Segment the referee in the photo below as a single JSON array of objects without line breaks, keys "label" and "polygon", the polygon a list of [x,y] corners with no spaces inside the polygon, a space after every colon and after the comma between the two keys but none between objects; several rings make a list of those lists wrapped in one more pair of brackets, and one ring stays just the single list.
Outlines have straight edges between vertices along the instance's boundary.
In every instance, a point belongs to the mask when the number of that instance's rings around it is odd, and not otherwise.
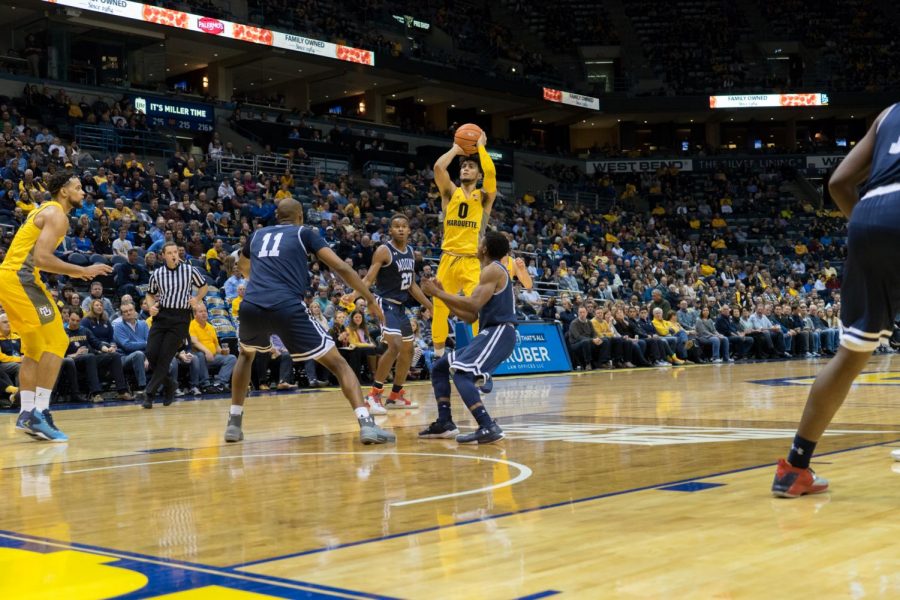
[{"label": "referee", "polygon": [[[162,249],[164,265],[154,271],[150,278],[147,298],[153,320],[148,339],[146,353],[153,374],[146,387],[142,407],[146,409],[152,409],[152,399],[158,387],[164,386],[163,404],[167,406],[173,403],[177,382],[168,376],[170,363],[188,338],[193,306],[202,302],[208,289],[204,276],[195,268],[180,259],[177,245],[173,242],[166,242]],[[198,287],[197,298],[192,297],[192,287]]]}]

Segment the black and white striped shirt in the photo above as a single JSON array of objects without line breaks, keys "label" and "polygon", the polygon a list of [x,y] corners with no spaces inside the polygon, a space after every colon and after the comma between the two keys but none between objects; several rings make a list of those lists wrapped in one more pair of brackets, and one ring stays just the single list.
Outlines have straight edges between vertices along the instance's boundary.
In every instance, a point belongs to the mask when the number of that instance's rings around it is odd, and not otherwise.
[{"label": "black and white striped shirt", "polygon": [[148,293],[154,296],[158,301],[160,308],[175,309],[189,309],[192,295],[192,286],[201,287],[207,284],[203,275],[195,268],[186,262],[182,262],[174,269],[170,269],[164,264],[153,272],[150,278]]}]

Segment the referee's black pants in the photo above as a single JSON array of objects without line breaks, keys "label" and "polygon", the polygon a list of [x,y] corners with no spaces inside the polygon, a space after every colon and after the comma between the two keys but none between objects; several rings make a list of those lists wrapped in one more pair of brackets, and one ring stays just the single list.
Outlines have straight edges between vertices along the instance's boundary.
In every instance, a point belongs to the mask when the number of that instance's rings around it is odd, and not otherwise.
[{"label": "referee's black pants", "polygon": [[[146,351],[146,355],[152,371],[152,375],[145,389],[146,396],[151,399],[158,388],[169,379],[169,365],[177,353],[185,344],[189,336],[189,327],[192,316],[190,309],[173,309],[161,308],[153,321],[149,333]],[[176,381],[169,384],[177,384]]]}]

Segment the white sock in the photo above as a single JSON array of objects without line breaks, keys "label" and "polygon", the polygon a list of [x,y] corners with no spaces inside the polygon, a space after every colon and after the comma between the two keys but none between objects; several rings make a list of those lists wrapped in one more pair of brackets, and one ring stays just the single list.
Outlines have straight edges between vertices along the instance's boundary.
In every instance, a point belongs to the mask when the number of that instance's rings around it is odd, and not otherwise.
[{"label": "white sock", "polygon": [[231,405],[230,410],[230,415],[232,415],[239,416],[243,414],[243,406],[241,405]]},{"label": "white sock", "polygon": [[31,391],[21,390],[20,395],[21,404],[20,413],[30,411],[35,408],[35,392]]},{"label": "white sock", "polygon": [[35,394],[35,408],[40,412],[49,408],[50,401],[52,393],[52,389],[37,387]]},{"label": "white sock", "polygon": [[371,416],[367,407],[359,407],[354,409],[356,415],[358,419],[367,419]]},{"label": "white sock", "polygon": [[444,353],[445,349],[446,348],[435,348],[434,353],[434,358],[437,359],[442,357]]}]

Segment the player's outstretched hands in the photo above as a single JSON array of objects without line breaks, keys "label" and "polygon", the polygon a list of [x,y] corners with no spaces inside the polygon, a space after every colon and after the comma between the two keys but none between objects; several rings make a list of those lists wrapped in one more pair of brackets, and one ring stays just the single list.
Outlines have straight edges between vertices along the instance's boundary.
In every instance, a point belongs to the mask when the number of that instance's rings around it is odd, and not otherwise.
[{"label": "player's outstretched hands", "polygon": [[374,304],[369,304],[367,308],[370,313],[374,315],[379,322],[380,322],[383,326],[386,322],[385,316],[381,307],[376,303],[372,303]]},{"label": "player's outstretched hands", "polygon": [[94,264],[86,267],[83,267],[80,273],[77,277],[84,280],[92,280],[99,276],[111,274],[114,270],[111,266],[103,264]]},{"label": "player's outstretched hands", "polygon": [[423,279],[420,286],[422,290],[426,295],[430,296],[434,296],[436,291],[443,291],[443,287],[439,280],[435,278],[429,279]]},{"label": "player's outstretched hands", "polygon": [[453,150],[455,151],[456,155],[462,156],[466,156],[467,152],[459,145],[455,143],[454,143],[452,147]]}]

